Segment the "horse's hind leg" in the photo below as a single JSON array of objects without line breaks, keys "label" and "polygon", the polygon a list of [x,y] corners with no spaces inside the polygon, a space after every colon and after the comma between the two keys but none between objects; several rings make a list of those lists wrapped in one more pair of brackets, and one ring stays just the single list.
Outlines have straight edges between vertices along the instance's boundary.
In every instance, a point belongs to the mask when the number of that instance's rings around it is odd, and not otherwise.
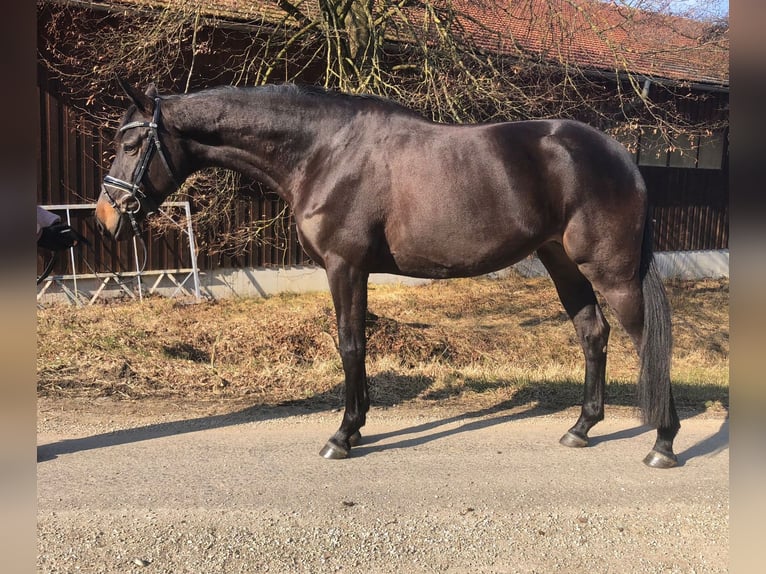
[{"label": "horse's hind leg", "polygon": [[673,451],[673,442],[680,428],[680,423],[675,406],[670,383],[670,364],[672,344],[670,310],[663,285],[655,267],[652,263],[641,277],[633,277],[620,281],[611,276],[594,279],[594,285],[604,297],[616,316],[631,338],[639,354],[640,370],[638,381],[638,399],[645,423],[657,428],[657,438],[653,448],[643,461],[649,466],[659,468],[669,468],[677,465],[677,458]]},{"label": "horse's hind leg", "polygon": [[585,381],[584,398],[580,416],[575,424],[560,440],[561,444],[572,447],[584,447],[588,445],[588,432],[598,422],[604,419],[604,399],[607,346],[610,328],[602,313],[590,282],[582,274],[575,263],[568,257],[559,243],[547,243],[537,250],[538,256],[550,274],[565,310],[573,323],[585,355]]}]

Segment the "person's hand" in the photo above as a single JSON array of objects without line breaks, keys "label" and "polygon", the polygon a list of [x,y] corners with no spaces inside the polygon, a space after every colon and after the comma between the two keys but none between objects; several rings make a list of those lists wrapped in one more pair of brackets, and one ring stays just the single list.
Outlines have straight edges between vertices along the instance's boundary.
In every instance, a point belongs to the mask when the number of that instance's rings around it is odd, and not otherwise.
[{"label": "person's hand", "polygon": [[84,238],[67,224],[58,222],[42,229],[41,235],[37,242],[38,247],[52,251],[59,251],[68,249],[78,244],[79,242],[84,241]]}]

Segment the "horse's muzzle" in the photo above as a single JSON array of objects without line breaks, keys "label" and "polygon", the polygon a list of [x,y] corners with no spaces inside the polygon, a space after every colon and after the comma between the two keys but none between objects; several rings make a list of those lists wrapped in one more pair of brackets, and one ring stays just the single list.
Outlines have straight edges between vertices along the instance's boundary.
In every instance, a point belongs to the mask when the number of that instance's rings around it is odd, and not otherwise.
[{"label": "horse's muzzle", "polygon": [[117,240],[122,239],[123,231],[126,226],[122,223],[124,218],[120,212],[111,205],[108,201],[101,197],[98,201],[96,206],[95,213],[97,229],[102,236]]}]

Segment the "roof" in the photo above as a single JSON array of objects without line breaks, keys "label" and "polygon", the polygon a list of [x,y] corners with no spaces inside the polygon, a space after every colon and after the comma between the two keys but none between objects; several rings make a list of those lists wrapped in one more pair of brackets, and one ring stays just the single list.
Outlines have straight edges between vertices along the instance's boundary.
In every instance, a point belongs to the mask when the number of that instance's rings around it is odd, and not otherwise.
[{"label": "roof", "polygon": [[465,15],[462,19],[467,33],[476,45],[490,51],[510,53],[519,50],[539,55],[548,60],[608,71],[623,70],[649,77],[692,82],[728,85],[729,61],[728,29],[717,35],[715,27],[708,23],[667,15],[626,8],[622,5],[591,0],[497,0],[474,2],[458,0],[453,2]]},{"label": "roof", "polygon": [[[432,0],[431,4],[440,10],[449,12],[454,17],[452,28],[465,41],[487,52],[501,55],[533,57],[555,63],[609,73],[628,72],[658,80],[729,87],[729,28],[686,18],[632,9],[617,1],[581,0]],[[317,0],[131,0],[121,0],[129,4],[191,6],[204,14],[242,22],[299,25],[300,15],[317,16],[320,12]],[[428,15],[422,2],[408,2],[400,13],[421,30]],[[389,26],[386,33],[390,40],[405,42],[412,39],[399,17],[400,26]],[[281,6],[296,6],[300,14],[287,15]]]}]

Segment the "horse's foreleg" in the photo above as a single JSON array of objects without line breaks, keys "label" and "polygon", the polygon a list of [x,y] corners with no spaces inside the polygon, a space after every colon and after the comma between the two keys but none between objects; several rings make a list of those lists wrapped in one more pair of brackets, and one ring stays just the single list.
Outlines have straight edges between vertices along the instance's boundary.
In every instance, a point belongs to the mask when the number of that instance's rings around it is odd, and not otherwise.
[{"label": "horse's foreleg", "polygon": [[367,284],[368,274],[351,267],[341,258],[327,260],[327,275],[335,309],[338,329],[338,342],[345,378],[345,410],[340,428],[328,441],[319,454],[325,458],[336,459],[348,457],[351,447],[357,445],[361,437],[359,430],[365,423],[367,412],[369,408],[369,398],[365,365],[365,322],[367,307]]},{"label": "horse's foreleg", "polygon": [[573,323],[585,356],[585,383],[584,398],[580,416],[575,424],[560,440],[561,444],[572,447],[583,447],[588,445],[588,433],[593,426],[604,418],[604,399],[607,346],[610,328],[602,313],[591,285],[565,253],[560,244],[551,243],[545,245],[538,250],[538,254],[553,280],[563,306]]}]

